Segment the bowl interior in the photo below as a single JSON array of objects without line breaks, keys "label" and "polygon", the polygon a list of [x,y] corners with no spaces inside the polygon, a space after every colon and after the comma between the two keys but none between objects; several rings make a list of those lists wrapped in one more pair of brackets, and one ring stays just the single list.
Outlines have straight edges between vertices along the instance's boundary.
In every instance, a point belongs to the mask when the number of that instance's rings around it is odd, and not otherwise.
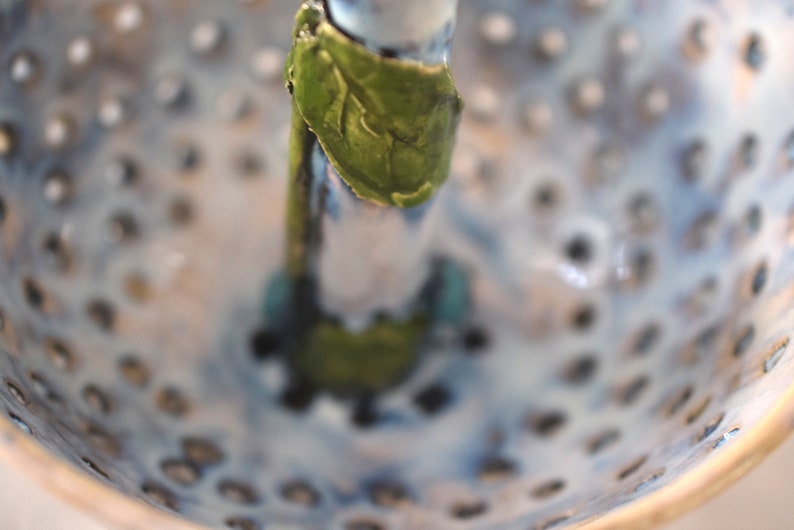
[{"label": "bowl interior", "polygon": [[127,495],[207,526],[249,529],[281,524],[305,528],[549,528],[590,519],[671,484],[753,429],[785,393],[794,373],[790,350],[794,264],[794,90],[794,13],[780,1],[462,1],[454,44],[453,71],[466,103],[449,185],[440,193],[434,251],[468,271],[473,312],[462,335],[437,329],[432,346],[408,379],[374,399],[363,420],[349,401],[320,393],[296,408],[282,357],[267,332],[265,287],[282,270],[289,100],[281,77],[296,1],[13,1],[0,3],[0,405],[9,419],[53,453]]}]

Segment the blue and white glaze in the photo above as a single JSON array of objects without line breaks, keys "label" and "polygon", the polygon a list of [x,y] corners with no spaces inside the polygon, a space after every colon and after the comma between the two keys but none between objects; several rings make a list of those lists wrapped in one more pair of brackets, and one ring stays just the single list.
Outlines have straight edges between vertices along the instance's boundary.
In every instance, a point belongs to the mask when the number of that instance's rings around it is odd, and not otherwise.
[{"label": "blue and white glaze", "polygon": [[[194,2],[64,0],[0,3],[0,122],[16,132],[0,139],[0,184],[5,213],[0,229],[1,401],[46,447],[80,467],[86,456],[105,472],[107,485],[154,504],[202,525],[220,529],[235,518],[266,528],[343,529],[359,521],[396,529],[517,529],[555,527],[586,521],[667,487],[720,451],[730,451],[763,418],[794,379],[791,351],[769,365],[792,331],[794,132],[794,15],[787,0],[562,1],[484,0],[461,2],[452,59],[456,79],[467,102],[450,182],[435,204],[436,228],[429,247],[468,271],[473,293],[473,326],[487,331],[488,343],[475,352],[443,334],[407,380],[379,398],[379,422],[364,430],[349,423],[351,403],[320,394],[302,414],[281,405],[287,373],[278,357],[254,360],[248,343],[263,323],[262,292],[283,263],[289,97],[280,81],[279,60],[287,50],[296,2]],[[165,460],[183,458],[183,437],[209,439],[226,455],[187,486],[162,471]],[[371,486],[381,480],[401,483],[411,500],[390,508],[371,501]],[[696,178],[685,178],[681,158],[696,138],[708,144],[708,155]],[[451,397],[440,410],[426,414],[413,399],[433,382],[443,386]],[[70,267],[54,267],[41,243],[53,232],[71,249]],[[312,486],[318,501],[313,507],[291,502],[283,489],[298,479]],[[107,175],[120,156],[133,160],[139,170],[130,184],[118,186]],[[142,386],[133,386],[118,368],[130,356],[145,364],[151,375]],[[588,381],[571,383],[570,363],[588,354],[598,363]],[[246,484],[258,494],[248,503],[234,502],[220,485],[229,480]],[[99,299],[113,306],[111,326],[100,326],[86,309]],[[580,233],[591,243],[588,260],[571,260],[565,248]],[[514,474],[482,474],[482,463],[498,458],[512,463]],[[532,428],[539,415],[565,414],[558,431]],[[193,206],[190,221],[176,222],[172,206],[178,197]],[[69,174],[69,193],[44,181],[56,168]],[[94,56],[85,62],[72,46],[81,35],[94,44]],[[68,345],[72,362],[54,361],[53,339]],[[538,205],[538,187],[546,183],[558,199]],[[545,499],[536,489],[555,479],[565,484]],[[736,356],[738,339],[752,323],[754,339]],[[694,22],[705,21],[701,48],[691,43]],[[136,230],[111,222],[119,213],[134,217]],[[648,251],[652,266],[634,270],[639,250]],[[761,59],[746,48],[753,34],[761,37]],[[185,399],[182,407],[161,398],[168,389]],[[646,196],[642,216],[630,213],[639,196]],[[112,405],[105,407],[88,388],[101,389]],[[755,137],[754,152],[741,152],[748,134]],[[753,206],[761,210],[760,223],[746,221]],[[129,280],[146,278],[145,297]],[[260,164],[239,164],[246,153]],[[8,381],[27,398],[16,399]],[[201,156],[184,156],[191,144]]]}]

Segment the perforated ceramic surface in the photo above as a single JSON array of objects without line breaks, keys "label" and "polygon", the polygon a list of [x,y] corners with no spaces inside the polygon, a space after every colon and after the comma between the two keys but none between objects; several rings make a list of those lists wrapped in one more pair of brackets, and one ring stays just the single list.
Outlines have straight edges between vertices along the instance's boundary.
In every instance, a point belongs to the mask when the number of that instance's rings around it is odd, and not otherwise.
[{"label": "perforated ceramic surface", "polygon": [[585,521],[671,484],[753,429],[793,380],[791,354],[794,206],[794,4],[785,0],[462,1],[454,45],[453,71],[466,103],[450,183],[441,193],[434,251],[468,271],[474,311],[463,335],[437,330],[433,347],[404,382],[375,398],[366,412],[328,394],[297,396],[289,386],[284,358],[265,330],[264,287],[283,265],[289,98],[281,78],[296,1],[194,1],[4,0],[0,3],[0,275],[2,406],[7,416],[53,453],[129,496],[209,527],[334,529],[545,529]]}]

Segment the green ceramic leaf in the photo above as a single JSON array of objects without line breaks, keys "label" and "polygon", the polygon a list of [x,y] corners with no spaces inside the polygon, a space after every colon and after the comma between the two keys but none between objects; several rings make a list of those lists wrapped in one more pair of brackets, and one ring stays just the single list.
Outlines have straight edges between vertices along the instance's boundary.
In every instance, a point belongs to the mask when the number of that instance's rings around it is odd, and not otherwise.
[{"label": "green ceramic leaf", "polygon": [[291,359],[296,369],[311,382],[321,388],[337,394],[363,394],[380,392],[394,384],[409,371],[421,350],[421,343],[426,334],[428,322],[425,316],[420,314],[406,321],[385,320],[377,321],[362,332],[353,333],[340,324],[324,320],[306,334],[301,345],[293,354]]},{"label": "green ceramic leaf", "polygon": [[322,7],[313,2],[306,2],[298,13],[293,46],[286,68],[286,76],[296,107],[340,175],[359,196],[379,203],[405,207],[415,206],[429,199],[447,178],[462,101],[455,87],[447,64],[426,66],[417,62],[386,58],[373,53],[344,35],[326,20]]}]

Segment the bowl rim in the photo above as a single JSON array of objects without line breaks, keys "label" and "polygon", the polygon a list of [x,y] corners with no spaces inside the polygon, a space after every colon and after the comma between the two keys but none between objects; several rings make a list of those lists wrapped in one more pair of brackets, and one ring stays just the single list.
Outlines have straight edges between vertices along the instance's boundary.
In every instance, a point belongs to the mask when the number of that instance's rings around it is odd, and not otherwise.
[{"label": "bowl rim", "polygon": [[[685,474],[659,489],[628,504],[575,524],[571,527],[600,530],[651,528],[678,517],[702,504],[727,488],[757,465],[784,441],[794,426],[794,385],[790,385],[772,408],[757,424],[720,451]],[[172,514],[131,498],[86,473],[70,463],[60,459],[31,436],[23,432],[4,416],[0,420],[0,463],[18,474],[31,478],[34,483],[81,511],[116,529],[162,528],[171,530],[198,530],[204,527],[188,521],[177,514]]]}]

